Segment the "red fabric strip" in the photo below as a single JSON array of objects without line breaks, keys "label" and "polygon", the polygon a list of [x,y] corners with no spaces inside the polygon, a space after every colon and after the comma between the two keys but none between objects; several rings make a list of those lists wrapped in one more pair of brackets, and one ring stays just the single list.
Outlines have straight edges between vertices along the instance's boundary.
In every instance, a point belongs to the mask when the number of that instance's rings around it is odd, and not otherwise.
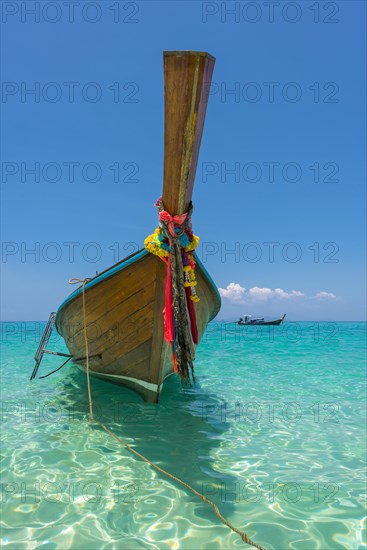
[{"label": "red fabric strip", "polygon": [[171,272],[171,263],[170,258],[167,263],[166,274],[165,298],[164,321],[164,336],[166,341],[172,343],[174,339],[174,322],[173,318],[172,297]]}]

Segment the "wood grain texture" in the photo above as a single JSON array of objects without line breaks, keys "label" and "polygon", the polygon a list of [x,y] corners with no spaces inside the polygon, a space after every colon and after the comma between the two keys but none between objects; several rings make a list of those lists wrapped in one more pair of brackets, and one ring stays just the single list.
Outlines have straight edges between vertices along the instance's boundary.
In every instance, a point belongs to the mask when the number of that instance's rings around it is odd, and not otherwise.
[{"label": "wood grain texture", "polygon": [[167,211],[173,215],[185,213],[191,200],[208,99],[211,80],[215,59],[205,52],[164,52],[165,108],[165,122],[164,145],[165,152],[164,167],[163,203]]},{"label": "wood grain texture", "polygon": [[[101,355],[90,360],[91,373],[99,376],[126,377],[156,385],[158,389],[150,389],[132,381],[120,378],[109,378],[109,381],[127,386],[135,390],[147,401],[157,401],[164,379],[174,371],[168,347],[163,334],[163,322],[165,271],[165,265],[157,256],[147,255],[141,259],[93,286],[85,291],[87,330],[90,355]],[[56,322],[57,329],[64,338],[70,353],[75,357],[85,357],[83,322],[82,295],[80,294],[58,311]],[[197,322],[200,340],[208,323],[216,314],[221,305],[215,289],[198,264],[197,270],[198,290],[201,299],[196,305]],[[77,365],[85,368],[85,360],[80,360]]]}]

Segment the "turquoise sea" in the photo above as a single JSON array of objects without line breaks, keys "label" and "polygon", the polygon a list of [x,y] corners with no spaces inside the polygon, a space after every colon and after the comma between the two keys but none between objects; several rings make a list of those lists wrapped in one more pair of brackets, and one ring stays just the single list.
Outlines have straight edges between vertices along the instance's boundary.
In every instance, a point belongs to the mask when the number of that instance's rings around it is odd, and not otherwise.
[{"label": "turquoise sea", "polygon": [[[196,355],[196,387],[182,390],[176,377],[172,376],[166,381],[160,405],[143,404],[134,393],[101,381],[91,381],[96,416],[136,449],[213,500],[227,519],[267,549],[327,550],[334,549],[362,550],[366,548],[365,527],[366,399],[366,323],[287,323],[279,327],[241,327],[219,322],[210,324]],[[5,548],[26,549],[226,549],[247,547],[239,537],[220,522],[209,507],[192,494],[135,457],[106,433],[88,422],[88,402],[85,376],[70,364],[50,377],[29,382],[34,356],[43,323],[2,323],[2,355],[1,376],[2,398],[2,499],[1,539]],[[47,357],[38,374],[45,374],[61,363],[59,358]],[[67,349],[55,333],[48,347],[62,351]]]}]

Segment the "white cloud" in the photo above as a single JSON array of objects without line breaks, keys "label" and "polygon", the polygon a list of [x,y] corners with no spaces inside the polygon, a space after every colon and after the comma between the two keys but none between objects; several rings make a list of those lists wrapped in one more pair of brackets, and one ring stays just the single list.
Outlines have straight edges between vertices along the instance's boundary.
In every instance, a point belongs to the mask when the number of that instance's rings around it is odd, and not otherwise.
[{"label": "white cloud", "polygon": [[228,299],[232,303],[244,303],[245,293],[246,289],[239,284],[233,282],[228,285],[226,289],[220,288],[218,290],[221,297]]},{"label": "white cloud", "polygon": [[249,298],[255,301],[267,301],[272,296],[273,292],[270,288],[260,288],[256,286],[249,289],[248,294]]},{"label": "white cloud", "polygon": [[277,298],[284,299],[296,298],[305,296],[305,294],[300,291],[293,290],[289,293],[280,288],[276,288],[274,291],[274,294]]},{"label": "white cloud", "polygon": [[266,301],[273,298],[284,300],[302,297],[306,296],[302,292],[294,290],[287,292],[281,288],[277,288],[273,290],[269,288],[260,288],[255,286],[249,289],[248,293],[248,297],[254,301]]},{"label": "white cloud", "polygon": [[320,300],[333,300],[337,299],[337,296],[334,294],[330,292],[322,291],[320,291],[313,297]]},{"label": "white cloud", "polygon": [[226,289],[220,288],[218,289],[221,296],[227,299],[232,303],[243,303],[252,301],[253,302],[264,302],[273,298],[282,299],[282,300],[302,297],[306,296],[302,292],[294,290],[287,292],[280,288],[273,289],[265,287],[259,287],[255,286],[251,288],[246,292],[246,289],[239,284],[231,282]]},{"label": "white cloud", "polygon": [[[280,300],[290,300],[302,298],[306,298],[306,295],[302,292],[298,290],[291,290],[289,293],[281,288],[270,289],[272,288],[254,286],[247,290],[238,283],[231,282],[226,288],[218,288],[220,296],[226,299],[231,303],[236,303],[240,304],[258,302],[266,302],[273,299]],[[316,295],[308,297],[312,299],[323,300],[338,300],[339,298],[333,293],[324,291],[320,291]]]}]

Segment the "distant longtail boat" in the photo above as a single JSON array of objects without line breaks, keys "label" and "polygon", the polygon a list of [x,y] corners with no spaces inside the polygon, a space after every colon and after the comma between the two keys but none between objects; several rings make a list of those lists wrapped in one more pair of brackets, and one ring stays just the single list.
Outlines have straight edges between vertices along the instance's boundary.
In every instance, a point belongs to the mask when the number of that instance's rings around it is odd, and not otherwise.
[{"label": "distant longtail boat", "polygon": [[236,322],[236,324],[241,325],[257,325],[255,326],[262,325],[260,326],[269,325],[279,325],[283,323],[286,316],[286,314],[285,314],[280,318],[275,320],[271,320],[267,321],[263,318],[254,318],[253,319],[251,315],[245,315],[239,319],[240,320]]}]

